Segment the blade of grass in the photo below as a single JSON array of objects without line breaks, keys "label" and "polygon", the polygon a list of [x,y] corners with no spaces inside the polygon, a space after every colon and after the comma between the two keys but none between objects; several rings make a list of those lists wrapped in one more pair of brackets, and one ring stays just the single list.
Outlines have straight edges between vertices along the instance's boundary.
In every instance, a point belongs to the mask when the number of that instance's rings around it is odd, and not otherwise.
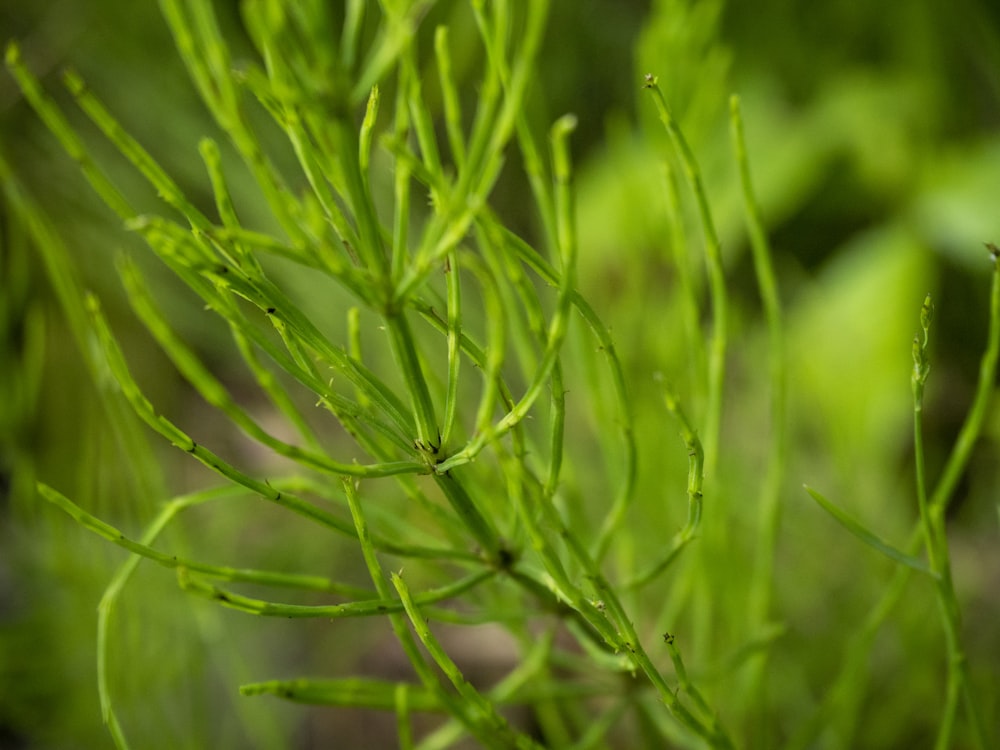
[{"label": "blade of grass", "polygon": [[861,523],[827,499],[819,492],[806,485],[804,487],[811,497],[835,520],[845,529],[864,543],[895,561],[909,568],[936,578],[938,574],[931,569],[925,561],[907,554],[889,543],[883,540]]}]

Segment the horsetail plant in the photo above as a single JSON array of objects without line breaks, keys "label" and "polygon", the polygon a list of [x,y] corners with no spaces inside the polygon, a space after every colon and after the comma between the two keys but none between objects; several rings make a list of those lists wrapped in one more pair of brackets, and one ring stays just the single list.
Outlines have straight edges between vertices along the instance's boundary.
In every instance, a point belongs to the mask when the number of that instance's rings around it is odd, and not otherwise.
[{"label": "horsetail plant", "polygon": [[[507,42],[515,13],[503,4],[474,8],[488,59],[475,124],[465,136],[449,61],[447,30],[441,27],[434,40],[453,166],[446,169],[422,93],[414,46],[401,41],[411,33],[422,5],[384,9],[382,32],[364,62],[358,47],[359,5],[347,19],[341,61],[308,59],[315,52],[292,44],[292,34],[306,32],[306,20],[275,3],[258,4],[247,20],[266,65],[234,72],[209,5],[166,1],[163,8],[187,67],[211,112],[258,182],[285,238],[249,229],[238,218],[215,141],[205,139],[199,147],[211,180],[220,223],[206,216],[71,70],[64,80],[80,107],[154,188],[178,217],[139,215],[115,187],[10,45],[7,62],[30,102],[113,210],[229,327],[237,349],[262,389],[298,434],[295,440],[280,439],[257,421],[174,331],[134,262],[124,258],[119,269],[135,313],[188,382],[236,427],[313,478],[261,479],[232,464],[158,411],[138,386],[94,295],[87,300],[92,324],[111,375],[139,417],[168,440],[232,484],[207,493],[204,498],[245,490],[359,543],[376,587],[376,599],[319,576],[231,568],[161,552],[151,545],[176,512],[203,499],[175,499],[137,542],[85,511],[56,489],[40,484],[40,494],[86,527],[133,554],[107,591],[103,623],[140,557],[175,569],[181,589],[245,613],[281,617],[388,617],[428,695],[487,746],[534,746],[497,714],[497,705],[470,685],[429,629],[425,613],[433,603],[483,589],[500,576],[513,582],[545,609],[565,610],[577,636],[612,655],[615,669],[634,669],[645,675],[684,730],[719,748],[731,745],[709,706],[686,677],[682,687],[694,702],[690,708],[656,667],[599,563],[628,506],[633,459],[622,373],[608,332],[576,289],[572,173],[567,142],[575,119],[562,117],[551,130],[551,174],[524,114],[524,100],[546,13],[546,3],[530,4],[520,47]],[[573,310],[578,310],[601,343],[618,390],[626,458],[625,479],[592,551],[562,520],[553,503],[559,490],[564,417],[560,355]],[[338,347],[323,334],[267,270],[267,256],[279,256],[336,281],[360,306],[378,315],[403,386],[402,393],[365,364],[354,307],[350,347]],[[524,154],[552,261],[504,227],[486,204],[508,142],[515,137]],[[403,492],[434,517],[453,546],[421,546],[404,537],[392,539],[370,532],[362,517],[365,483],[395,476]],[[370,457],[367,463],[335,458],[295,402],[275,383],[274,365],[311,393]],[[382,99],[379,84],[397,70],[394,122],[379,140],[395,163],[393,225],[388,229],[381,223],[369,180]],[[294,197],[246,118],[248,95],[257,98],[287,134],[310,188],[303,198]],[[426,560],[434,569],[467,573],[438,589],[412,593],[403,576],[393,574],[394,594],[387,585],[378,555]],[[252,598],[221,588],[211,579],[339,593],[352,601],[323,607]],[[471,426],[458,399],[463,358],[483,373],[480,400]],[[548,448],[542,448],[523,424],[546,390],[553,394]],[[443,394],[424,343],[427,329],[446,336],[447,350]],[[128,746],[105,677],[99,682],[105,719],[118,747]],[[470,331],[468,284],[478,285],[488,324],[480,334]],[[422,226],[413,221],[409,195],[417,183],[431,195],[431,209]],[[336,688],[299,681],[293,698],[335,701]],[[506,378],[508,337],[527,380],[519,395]],[[409,634],[411,628],[459,693],[445,689]],[[509,505],[483,490],[492,470],[505,475]],[[427,700],[401,682],[391,693],[418,711]],[[556,290],[547,322],[545,296],[527,277],[531,271]],[[314,499],[348,501],[354,526]],[[343,476],[343,494],[335,498],[317,483],[321,476]],[[443,513],[420,476],[430,477],[453,514]],[[108,665],[104,624],[98,650],[102,676]],[[354,129],[352,112],[368,93],[360,130]],[[549,458],[536,470],[524,462],[528,452]],[[496,455],[496,468],[479,469],[487,450]],[[444,295],[430,277],[444,270]],[[381,686],[370,697],[377,705],[388,688]],[[270,690],[247,686],[245,694]]]},{"label": "horsetail plant", "polygon": [[[770,432],[746,594],[730,623],[712,624],[715,574],[693,558],[722,487],[732,310],[720,237],[697,159],[654,74],[641,81],[667,133],[666,196],[686,334],[691,343],[692,394],[657,374],[658,412],[680,436],[672,449],[687,452],[687,478],[664,476],[662,492],[687,496],[687,518],[673,535],[657,525],[650,556],[635,555],[628,534],[635,519],[640,448],[626,362],[581,282],[572,140],[577,117],[560,115],[542,137],[529,107],[550,1],[468,3],[484,61],[474,103],[467,98],[450,27],[421,33],[433,0],[348,1],[338,14],[320,3],[247,0],[242,15],[256,60],[235,64],[211,2],[162,0],[160,5],[188,73],[222,137],[198,143],[211,200],[198,200],[129,132],[76,71],[63,78],[72,100],[164,203],[162,213],[139,212],[10,43],[5,59],[25,98],[117,219],[204,305],[200,316],[226,332],[230,355],[258,390],[266,418],[185,338],[141,259],[123,253],[116,267],[133,314],[199,399],[269,458],[260,464],[232,457],[198,420],[167,415],[145,390],[103,300],[68,281],[66,249],[1,159],[5,192],[41,249],[78,346],[104,396],[207,469],[214,483],[169,499],[141,533],[130,534],[47,483],[37,493],[83,528],[129,552],[99,600],[97,628],[97,687],[103,719],[117,748],[135,747],[113,678],[113,620],[143,559],[172,571],[179,589],[216,612],[331,623],[366,617],[385,624],[406,661],[406,676],[271,677],[242,681],[239,694],[324,706],[373,709],[393,714],[399,747],[432,750],[470,739],[489,748],[603,748],[643,740],[649,746],[735,748],[768,699],[771,647],[785,631],[776,609],[776,555],[789,451],[787,350],[777,277],[751,177],[738,98],[730,101],[730,122],[756,281],[766,318]],[[989,341],[975,401],[937,488],[928,492],[921,424],[931,306],[927,297],[914,350],[914,434],[919,524],[908,546],[895,546],[812,488],[806,490],[840,525],[899,565],[896,576],[855,637],[836,686],[799,728],[790,746],[810,747],[823,727],[839,722],[849,739],[857,716],[858,666],[914,571],[932,582],[940,609],[949,668],[937,747],[949,747],[961,704],[977,747],[988,747],[989,732],[967,666],[943,514],[984,422],[1000,349],[1000,275],[994,270]],[[243,519],[254,516],[252,501],[268,503],[308,524],[371,580],[220,563],[184,549],[165,551],[164,533],[195,508],[210,507]],[[445,626],[498,625],[517,649],[501,678],[477,680],[453,648]],[[517,151],[537,240],[514,230],[491,200]],[[608,489],[583,487],[573,430],[612,411],[599,459]],[[688,634],[671,622],[692,602],[693,622],[740,633],[725,653],[687,646]],[[703,235],[707,304],[685,259],[688,222]],[[586,403],[569,386],[579,371],[601,369],[607,404]],[[227,157],[236,154],[259,192],[260,215],[243,207]],[[275,127],[289,149],[282,157],[266,127]],[[689,191],[682,197],[673,173],[680,171]],[[693,200],[692,223],[681,204]]]}]

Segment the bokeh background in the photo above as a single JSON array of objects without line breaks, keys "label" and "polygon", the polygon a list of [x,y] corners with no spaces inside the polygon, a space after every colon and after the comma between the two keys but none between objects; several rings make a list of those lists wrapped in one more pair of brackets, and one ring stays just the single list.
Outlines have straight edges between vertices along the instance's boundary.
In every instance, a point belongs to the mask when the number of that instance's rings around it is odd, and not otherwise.
[{"label": "bokeh background", "polygon": [[[861,3],[845,0],[684,1],[555,0],[529,112],[540,128],[567,111],[580,118],[573,140],[579,188],[580,286],[614,332],[630,380],[641,448],[637,514],[656,518],[661,477],[670,471],[683,503],[684,452],[664,460],[658,435],[675,439],[653,385],[657,371],[683,384],[688,372],[679,325],[662,170],[666,139],[640,83],[645,72],[656,74],[702,165],[719,231],[733,303],[731,356],[720,488],[755,494],[767,431],[766,334],[749,254],[728,130],[728,94],[741,95],[754,178],[773,247],[788,329],[792,443],[778,560],[778,598],[793,623],[787,652],[810,655],[799,688],[818,693],[837,665],[838,651],[809,647],[833,641],[870,607],[890,570],[830,522],[799,488],[807,481],[896,540],[904,539],[915,518],[909,377],[910,347],[924,294],[932,293],[936,308],[926,411],[929,475],[937,476],[968,408],[986,335],[990,265],[983,242],[1000,242],[1000,5],[986,0]],[[0,218],[0,748],[89,748],[109,746],[97,703],[94,660],[95,606],[122,552],[94,539],[34,496],[34,481],[41,478],[124,528],[139,529],[162,499],[212,481],[102,397],[83,362],[40,257],[6,203]],[[239,699],[234,683],[274,675],[330,673],[379,648],[363,622],[338,629],[187,609],[170,574],[143,566],[135,596],[123,602],[119,681],[141,747],[285,747],[279,737],[294,737],[298,747],[353,746],[344,720],[326,712]],[[0,37],[20,40],[26,61],[77,123],[114,179],[140,205],[156,210],[156,196],[73,107],[59,80],[62,69],[74,66],[125,125],[200,204],[212,201],[196,146],[201,135],[218,133],[187,79],[156,3],[0,0]],[[0,75],[0,152],[66,244],[78,284],[99,294],[151,400],[181,422],[198,419],[217,445],[248,451],[210,417],[131,316],[113,268],[116,254],[134,252],[184,335],[236,392],[247,377],[225,353],[223,329],[206,326],[188,294],[123,231],[4,75]],[[996,400],[950,510],[954,564],[976,671],[988,675],[1000,662],[1000,527],[1000,400]],[[869,747],[904,747],[933,729],[935,715],[911,704],[937,705],[943,690],[944,659],[911,669],[921,647],[943,655],[930,594],[924,592],[889,628],[875,664]],[[333,563],[266,509],[238,523],[196,513],[168,543],[195,548],[205,542],[244,560],[279,561],[328,569]],[[424,30],[448,22],[458,77],[474,81],[480,60],[478,38],[462,0],[440,0],[425,18]],[[493,199],[510,224],[529,237],[537,232],[514,155]],[[241,28],[238,3],[215,3],[237,58],[254,54]],[[253,186],[232,179],[246,215],[263,205]],[[911,683],[903,698],[892,687],[898,679]]]}]

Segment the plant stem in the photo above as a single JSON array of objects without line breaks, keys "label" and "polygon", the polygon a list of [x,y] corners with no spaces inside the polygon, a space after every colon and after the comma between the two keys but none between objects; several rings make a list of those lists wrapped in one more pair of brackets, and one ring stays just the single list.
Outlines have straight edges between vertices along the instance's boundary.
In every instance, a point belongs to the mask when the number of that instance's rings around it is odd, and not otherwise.
[{"label": "plant stem", "polygon": [[706,474],[711,477],[718,459],[719,436],[721,428],[723,389],[725,377],[725,361],[727,344],[728,302],[720,245],[710,207],[697,161],[681,129],[673,116],[659,87],[655,76],[647,75],[643,86],[651,92],[662,122],[670,137],[684,170],[685,175],[694,196],[704,236],[713,312],[713,330],[709,348],[708,403],[703,430],[706,461]]}]

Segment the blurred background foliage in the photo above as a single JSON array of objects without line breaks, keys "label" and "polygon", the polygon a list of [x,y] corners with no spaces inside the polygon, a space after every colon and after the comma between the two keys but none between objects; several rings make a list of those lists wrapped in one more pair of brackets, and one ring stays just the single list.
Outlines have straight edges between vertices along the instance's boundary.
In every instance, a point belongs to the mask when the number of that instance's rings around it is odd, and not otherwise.
[{"label": "blurred background foliage", "polygon": [[[630,526],[667,529],[635,538],[635,554],[651,553],[683,521],[685,456],[654,388],[654,372],[688,388],[692,374],[681,329],[663,165],[666,139],[640,86],[643,73],[656,74],[701,163],[717,220],[733,302],[730,368],[718,485],[706,488],[706,523],[724,496],[731,528],[704,529],[740,541],[754,530],[751,505],[763,472],[767,425],[766,336],[747,244],[728,130],[728,95],[741,94],[757,191],[773,244],[788,329],[791,450],[777,560],[777,613],[790,627],[772,665],[805,712],[839,666],[837,643],[873,602],[891,570],[830,523],[799,487],[807,480],[894,539],[904,539],[916,516],[911,465],[910,348],[924,294],[931,292],[937,305],[926,417],[930,477],[941,467],[968,406],[986,333],[989,267],[983,243],[1000,239],[1000,4],[983,0],[914,2],[657,0],[555,0],[531,104],[531,119],[541,128],[568,110],[580,117],[573,143],[578,169],[581,288],[612,329],[629,377],[641,454],[638,498]],[[94,610],[108,576],[124,556],[34,500],[35,477],[64,490],[84,506],[134,531],[169,494],[204,486],[209,477],[143,430],[96,387],[40,257],[9,200],[0,209],[0,696],[0,747],[107,747],[97,705],[93,662]],[[331,713],[238,699],[233,679],[343,671],[380,636],[365,624],[339,623],[335,635],[320,624],[270,622],[199,607],[179,607],[172,576],[144,565],[119,627],[125,665],[137,652],[162,654],[116,676],[141,747],[278,747],[277,736],[296,736],[300,747],[322,747],[348,730]],[[156,210],[157,198],[68,101],[58,75],[72,65],[198,204],[212,202],[196,143],[215,128],[189,83],[155,3],[0,0],[1,35],[21,42],[28,63],[65,107],[123,190],[141,207]],[[25,195],[40,205],[72,258],[72,284],[98,292],[152,402],[223,442],[228,439],[127,312],[112,260],[136,241],[119,227],[5,76],[0,76],[0,152]],[[984,681],[1000,661],[997,499],[1000,494],[1000,403],[996,399],[985,432],[952,506],[953,555],[976,672]],[[873,660],[870,720],[861,747],[914,747],[934,726],[939,701],[944,663],[913,663],[919,653],[943,653],[929,593],[917,590],[886,632]],[[199,513],[168,541],[181,549],[208,540],[248,562],[287,551],[292,528],[264,508],[248,529]],[[243,378],[217,345],[226,331],[206,326],[189,293],[141,253],[135,253],[184,336],[236,392]],[[479,42],[464,0],[439,0],[427,15],[417,42],[430,69],[434,25],[449,23],[457,76],[471,82],[478,73]],[[535,237],[517,152],[512,152],[494,203],[517,231]],[[607,484],[588,457],[602,426],[593,423],[569,449],[568,481],[581,488]],[[235,2],[215,3],[237,58],[253,55]],[[261,198],[237,166],[230,173],[240,211],[252,223]],[[326,549],[295,539],[296,568],[331,569]],[[768,716],[773,738],[795,731],[795,715]],[[721,596],[739,596],[740,575],[720,570]],[[700,238],[692,231],[688,250],[700,258]],[[910,683],[903,699],[892,688],[899,679]],[[437,96],[435,75],[425,83],[429,100]],[[238,654],[234,643],[262,644]],[[309,279],[293,279],[307,297]]]}]

